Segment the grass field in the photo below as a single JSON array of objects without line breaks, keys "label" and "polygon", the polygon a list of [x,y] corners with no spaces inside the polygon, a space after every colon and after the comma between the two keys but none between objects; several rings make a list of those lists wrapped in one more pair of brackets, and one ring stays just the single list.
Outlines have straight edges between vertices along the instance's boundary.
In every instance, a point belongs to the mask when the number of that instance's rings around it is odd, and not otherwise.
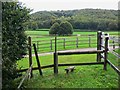
[{"label": "grass field", "polygon": [[[25,84],[26,87],[29,88],[117,88],[118,86],[118,76],[116,72],[108,65],[107,64],[108,70],[106,71],[103,70],[103,65],[89,65],[87,66],[75,66],[76,70],[74,72],[70,73],[67,75],[64,69],[68,66],[60,67],[59,68],[59,74],[56,76],[54,76],[53,72],[53,68],[43,69],[43,77],[39,76],[38,70],[34,71],[33,75],[35,76],[29,81],[26,81]],[[79,55],[61,56],[59,58],[59,63],[73,63],[82,62],[80,63],[87,62],[95,62],[96,60],[96,55],[94,54],[88,55],[89,54],[85,55]],[[45,56],[40,56],[39,58],[42,65],[42,66],[46,65],[53,64],[53,55],[49,55]],[[18,68],[22,66],[24,66],[21,68],[28,68],[28,58],[24,58],[24,59],[18,62]],[[117,65],[117,60],[116,62],[115,57],[110,54],[109,53],[109,57],[108,57],[112,62],[113,63]],[[37,66],[35,57],[33,57],[33,65],[34,67]]]},{"label": "grass field", "polygon": [[[107,71],[103,70],[103,65],[90,65],[86,66],[75,66],[75,71],[67,75],[64,69],[68,67],[67,66],[61,67],[59,67],[59,74],[54,76],[53,69],[54,68],[42,69],[43,73],[43,76],[39,76],[39,74],[38,70],[33,71],[33,73],[34,77],[30,80],[26,80],[23,85],[27,88],[67,88],[118,88],[118,75],[108,64],[107,67]],[[77,55],[63,56],[59,56],[58,61],[60,63],[77,63],[96,62],[96,54],[83,54],[81,55]],[[51,49],[43,48],[49,46],[50,48],[49,40],[52,39],[54,39],[54,37],[40,37],[40,35],[47,35],[49,34],[48,31],[26,31],[26,34],[31,36],[33,39],[33,41],[40,41],[39,44],[41,44],[39,47],[41,53],[42,49],[45,51],[43,52],[49,52],[50,50]],[[45,56],[39,56],[41,66],[53,64],[53,55],[47,55]],[[72,44],[74,45],[67,47],[65,48],[67,49],[76,49],[76,44],[75,42],[71,42],[70,40],[74,41],[76,40],[76,36],[69,36],[62,37],[60,36],[57,38],[61,39],[62,38],[66,38],[66,42],[67,40],[69,41],[65,43],[69,45]],[[17,64],[17,68],[20,69],[24,69],[29,67],[28,60],[28,58],[23,58],[23,59],[18,61]],[[82,45],[80,46],[81,42],[79,45],[79,48],[84,48],[89,47],[88,42],[88,37],[79,37],[78,39],[84,41]],[[110,53],[108,55],[108,59],[114,64],[117,66],[118,66],[118,61],[116,57]],[[63,43],[63,39],[58,41],[58,50],[63,50]],[[83,35],[90,34],[95,34],[96,36],[96,32],[74,32],[74,34],[85,34]],[[37,67],[36,59],[37,58],[33,57],[33,67]],[[96,37],[92,38],[91,37],[91,42],[96,43]],[[117,32],[110,32],[110,34],[117,35]],[[91,44],[91,47],[96,47],[96,44]],[[44,46],[42,48],[42,42]],[[38,37],[40,38],[35,38],[33,37]],[[119,52],[117,49],[116,52]],[[53,44],[53,48],[54,48],[54,44]],[[21,78],[22,77],[18,78],[21,79]],[[46,42],[43,41],[48,41]],[[53,50],[51,51],[54,51],[54,49]],[[52,42],[54,43],[54,41]],[[61,41],[62,43],[60,43]],[[40,47],[41,46],[41,49]]]},{"label": "grass field", "polygon": [[[83,48],[96,47],[97,39],[97,32],[75,32],[72,34],[76,36],[58,36],[57,39],[58,39],[57,42],[57,50],[65,50],[72,49]],[[26,31],[26,33],[27,35],[32,37],[32,43],[35,43],[37,47],[38,52],[40,53],[49,52],[53,52],[54,50],[54,41],[55,43],[54,38],[56,37],[52,36],[49,36],[49,31],[46,31],[46,29],[42,29],[44,30],[36,31]],[[105,33],[109,33],[111,35],[118,35],[118,32],[113,32],[115,31],[111,32],[112,31],[108,32]],[[92,35],[91,34],[95,36],[90,36],[90,38],[89,37],[88,35]],[[77,37],[78,39],[78,44],[77,41]],[[46,36],[43,35],[48,35]],[[34,54],[34,49],[33,52]],[[90,39],[90,41],[88,40]]]}]

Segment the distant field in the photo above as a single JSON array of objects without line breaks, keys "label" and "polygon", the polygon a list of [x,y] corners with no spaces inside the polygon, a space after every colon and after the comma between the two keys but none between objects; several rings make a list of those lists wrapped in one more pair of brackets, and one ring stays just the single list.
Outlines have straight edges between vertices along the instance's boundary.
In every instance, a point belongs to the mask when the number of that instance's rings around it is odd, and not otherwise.
[{"label": "distant field", "polygon": [[[26,32],[28,35],[31,34],[36,34],[45,35],[49,35],[49,29],[42,29],[35,31],[31,31],[27,30]],[[83,32],[85,31],[81,31],[80,32],[76,32],[72,33],[75,35],[78,34],[97,34],[97,32],[95,31],[87,31]],[[105,31],[105,33],[108,33],[112,35],[118,35],[118,32],[116,31]]]},{"label": "distant field", "polygon": [[[73,35],[75,36],[59,36],[56,38],[60,40],[57,40],[57,45],[58,49],[56,50],[65,50],[72,49],[83,48],[96,47],[97,39],[97,32],[87,32],[89,31],[83,32],[84,31],[80,32],[74,32]],[[52,36],[49,36],[49,31],[46,31],[50,29],[40,29],[42,30],[32,31],[26,31],[27,36],[31,36],[32,38],[32,43],[35,43],[37,46],[38,52],[41,53],[46,52],[50,52],[54,51],[54,41],[55,43],[54,38],[56,37]],[[116,35],[117,37],[118,33],[119,32],[115,32],[111,31],[113,32],[109,31],[111,32],[106,32],[104,33],[109,33],[111,35]],[[89,35],[95,35],[93,36],[92,36],[89,38],[88,34]],[[77,42],[77,37],[78,39],[78,43]],[[90,39],[90,41],[88,40]],[[77,47],[77,43],[78,45]],[[64,46],[65,44],[65,48]],[[84,36],[85,35],[87,36]]]}]

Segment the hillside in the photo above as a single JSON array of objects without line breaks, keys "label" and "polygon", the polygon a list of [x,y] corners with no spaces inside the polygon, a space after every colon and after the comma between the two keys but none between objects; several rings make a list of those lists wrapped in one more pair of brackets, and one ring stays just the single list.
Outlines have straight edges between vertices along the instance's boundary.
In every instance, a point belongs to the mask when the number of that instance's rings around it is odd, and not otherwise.
[{"label": "hillside", "polygon": [[95,9],[82,9],[80,10],[69,10],[63,11],[65,10],[58,11],[60,10],[56,11],[41,11],[31,14],[31,18],[29,22],[25,23],[27,24],[29,29],[35,29],[46,28],[50,28],[53,23],[56,22],[60,23],[60,22],[68,20],[66,21],[68,21],[72,24],[74,29],[81,29],[98,30],[117,30],[117,25],[118,15],[118,11],[116,10],[111,10]]}]

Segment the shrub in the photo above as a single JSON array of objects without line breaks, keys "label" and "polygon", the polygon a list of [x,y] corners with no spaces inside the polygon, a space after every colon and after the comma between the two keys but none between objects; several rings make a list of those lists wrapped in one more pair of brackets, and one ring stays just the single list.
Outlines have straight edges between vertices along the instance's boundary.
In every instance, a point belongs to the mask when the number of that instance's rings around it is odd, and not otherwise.
[{"label": "shrub", "polygon": [[60,26],[57,22],[53,24],[50,29],[49,34],[57,34],[60,29]]},{"label": "shrub", "polygon": [[64,35],[72,35],[73,33],[73,28],[71,24],[69,22],[65,21],[66,22],[61,22],[60,25],[58,23],[54,23],[51,27],[49,33],[49,34],[53,34]]}]

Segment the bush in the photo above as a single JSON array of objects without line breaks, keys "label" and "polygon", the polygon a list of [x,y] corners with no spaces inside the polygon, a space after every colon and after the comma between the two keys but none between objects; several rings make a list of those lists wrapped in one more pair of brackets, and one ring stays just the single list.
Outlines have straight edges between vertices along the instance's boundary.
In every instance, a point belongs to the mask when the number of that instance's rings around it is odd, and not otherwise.
[{"label": "bush", "polygon": [[66,22],[62,22],[60,25],[60,29],[58,33],[60,35],[72,35],[73,33],[73,28],[71,24],[69,22],[65,21]]},{"label": "bush", "polygon": [[22,58],[22,55],[26,53],[26,47],[25,47],[27,43],[26,44],[26,39],[27,39],[24,32],[25,31],[24,28],[23,24],[29,19],[29,16],[30,10],[25,7],[23,7],[21,3],[17,2],[3,2],[2,5],[2,80],[3,78],[2,87],[4,88],[8,88],[8,89],[12,87],[13,85],[12,83],[15,78],[17,77],[16,66],[16,61]]},{"label": "bush", "polygon": [[57,22],[53,24],[50,29],[49,34],[57,34],[60,28],[60,26]]},{"label": "bush", "polygon": [[60,25],[58,23],[54,23],[51,27],[49,33],[49,34],[53,34],[64,35],[72,35],[73,33],[73,28],[71,24],[69,22],[65,21],[66,22],[61,22]]}]

